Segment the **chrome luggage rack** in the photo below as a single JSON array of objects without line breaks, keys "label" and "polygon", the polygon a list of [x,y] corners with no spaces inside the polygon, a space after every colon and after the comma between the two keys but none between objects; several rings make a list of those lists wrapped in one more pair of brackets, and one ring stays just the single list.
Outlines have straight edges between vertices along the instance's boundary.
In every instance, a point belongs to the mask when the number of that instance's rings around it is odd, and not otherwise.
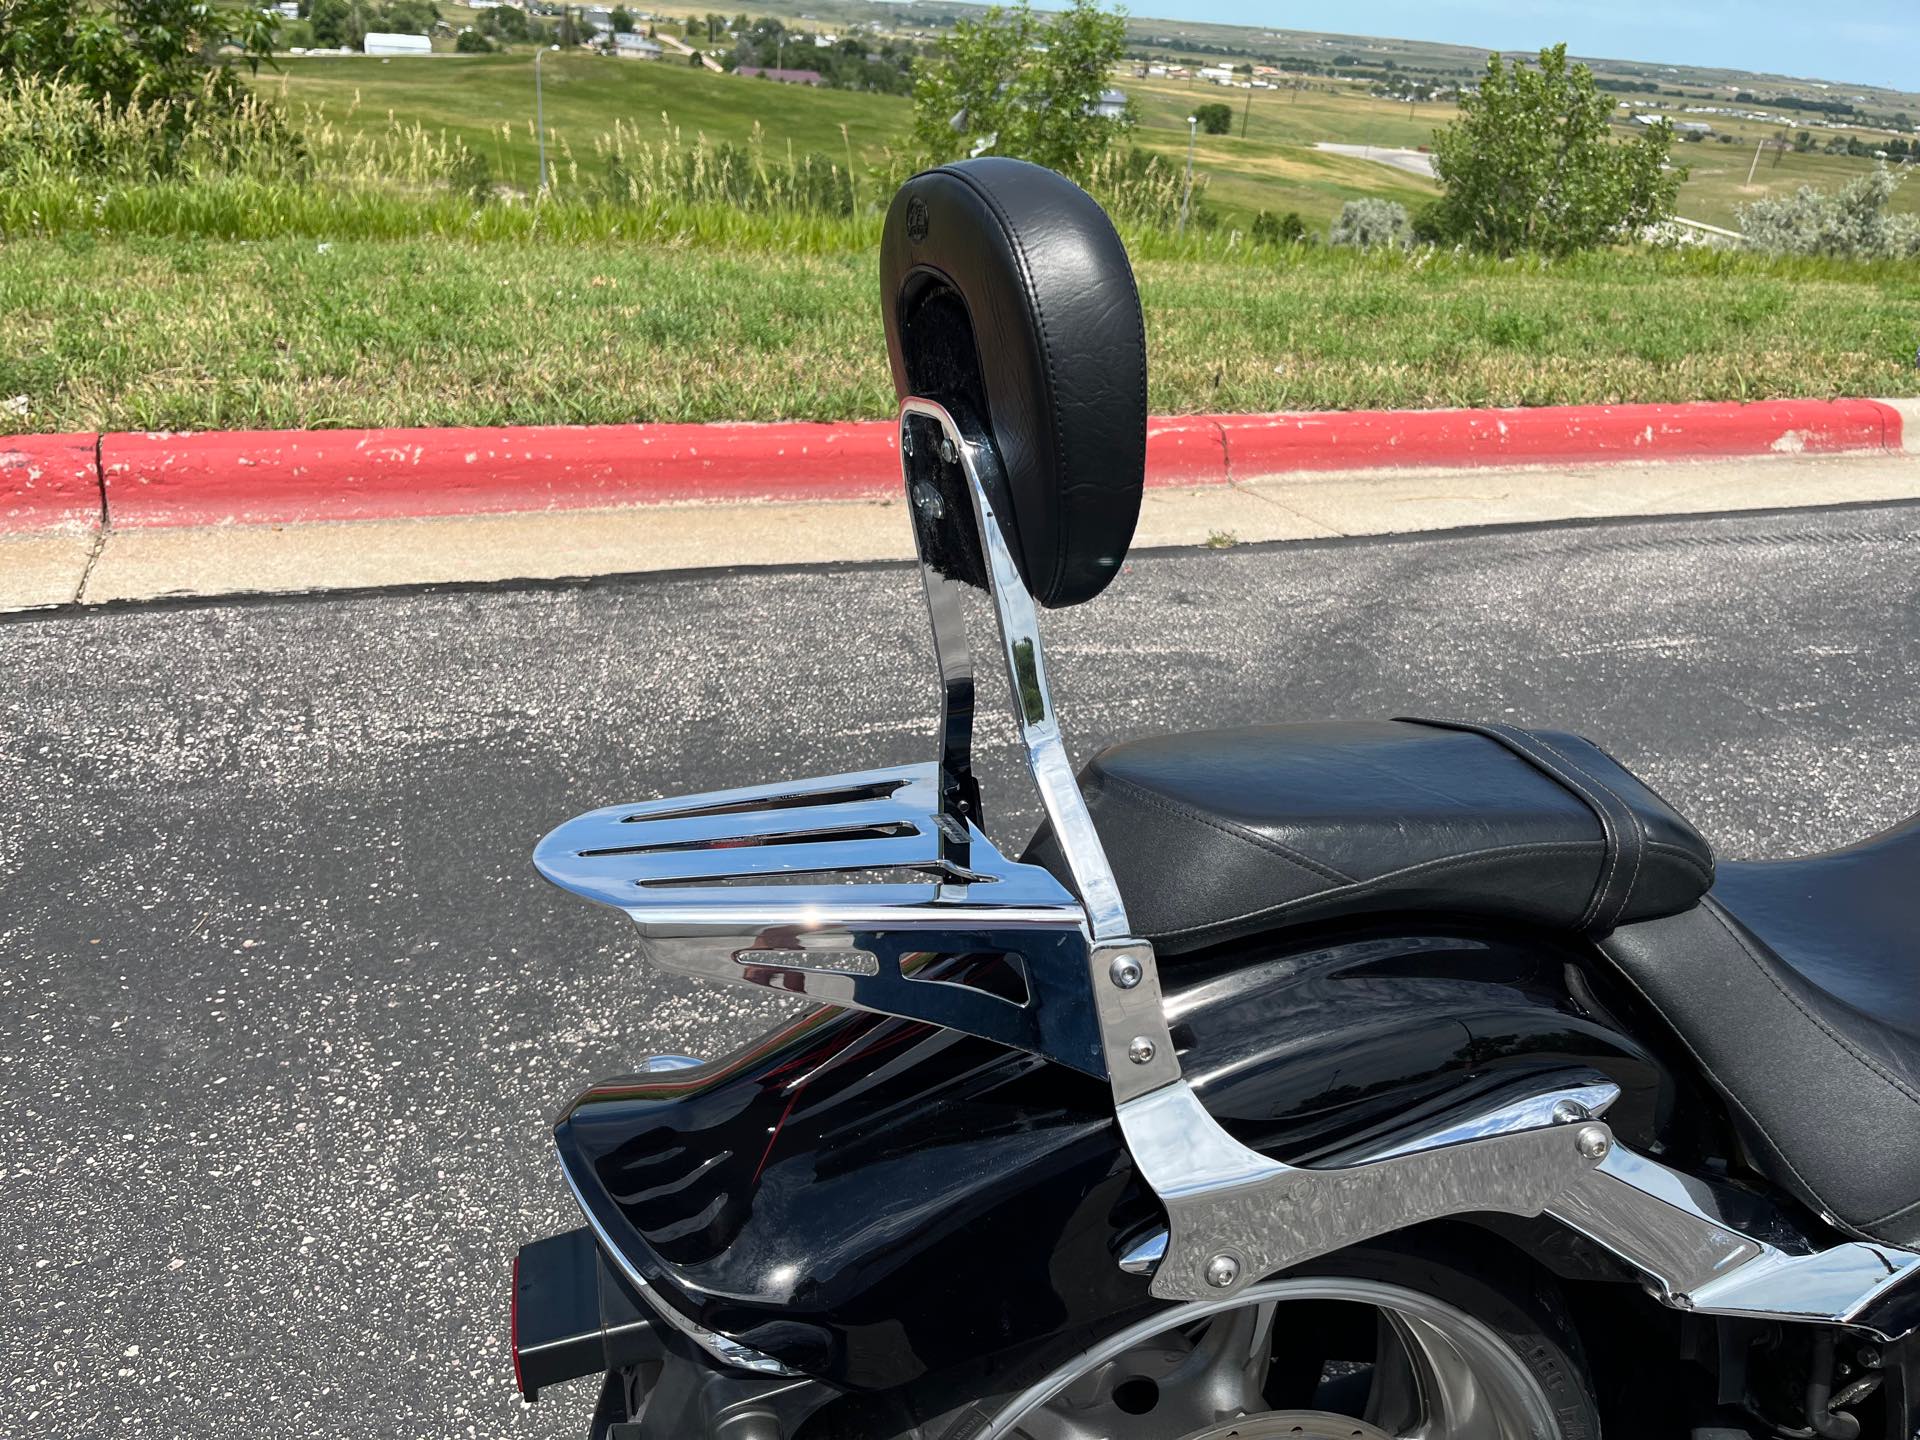
[{"label": "chrome luggage rack", "polygon": [[[1618,1089],[1590,1073],[1544,1077],[1537,1093],[1409,1137],[1358,1163],[1327,1169],[1292,1167],[1242,1145],[1217,1123],[1184,1079],[1165,1015],[1152,945],[1135,936],[1068,759],[1049,693],[1036,611],[995,508],[1006,492],[993,440],[971,417],[917,396],[902,401],[898,425],[904,477],[943,689],[938,758],[927,763],[598,809],[559,826],[536,848],[535,866],[560,888],[624,911],[638,924],[648,958],[674,971],[953,1028],[1048,1058],[1110,1082],[1118,1124],[1139,1173],[1167,1209],[1167,1230],[1120,1260],[1164,1300],[1214,1305],[1261,1278],[1319,1255],[1420,1222],[1475,1212],[1554,1217],[1637,1269],[1663,1304],[1708,1313],[1845,1324],[1891,1338],[1912,1328],[1920,1302],[1920,1255],[1860,1240],[1823,1247],[1799,1237],[1790,1221],[1618,1145],[1602,1117]],[[1071,891],[1045,869],[1006,859],[985,836],[971,758],[975,691],[962,602],[968,588],[986,591],[996,615],[1017,726],[1036,787],[1073,881]],[[1025,988],[960,979],[967,956],[1011,963]]]}]

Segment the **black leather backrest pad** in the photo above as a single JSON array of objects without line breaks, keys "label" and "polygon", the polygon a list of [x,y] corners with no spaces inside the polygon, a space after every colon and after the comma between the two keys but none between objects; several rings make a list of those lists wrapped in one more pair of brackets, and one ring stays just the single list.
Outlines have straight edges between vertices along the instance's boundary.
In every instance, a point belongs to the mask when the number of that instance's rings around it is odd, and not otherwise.
[{"label": "black leather backrest pad", "polygon": [[1144,326],[1130,265],[1112,224],[1094,200],[1055,172],[1016,160],[992,157],[941,166],[908,180],[893,200],[881,243],[881,287],[896,393],[962,400],[985,418],[1006,472],[1017,556],[1029,588],[1040,603],[1054,607],[1089,599],[1108,584],[1124,559],[1137,520],[1144,474],[1147,405]]}]

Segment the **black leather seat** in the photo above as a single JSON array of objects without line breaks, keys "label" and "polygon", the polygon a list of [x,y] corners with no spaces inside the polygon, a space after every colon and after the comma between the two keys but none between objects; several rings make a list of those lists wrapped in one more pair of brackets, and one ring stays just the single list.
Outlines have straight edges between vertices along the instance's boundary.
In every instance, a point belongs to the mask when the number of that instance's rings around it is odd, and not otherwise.
[{"label": "black leather seat", "polygon": [[1920,1246],[1920,816],[1850,848],[1804,859],[1724,865],[1708,901],[1691,913],[1622,928],[1602,948],[1683,1040],[1728,1102],[1755,1161],[1781,1186],[1855,1234],[1909,1247]]},{"label": "black leather seat", "polygon": [[[1088,765],[1080,781],[1135,930],[1167,955],[1311,920],[1387,911],[1491,917],[1598,935],[1620,924],[1671,914],[1694,905],[1712,881],[1712,855],[1701,837],[1652,792],[1591,743],[1566,734],[1533,735],[1506,727],[1457,727],[1440,722],[1386,722],[1273,726],[1151,737],[1108,748]],[[1072,884],[1053,837],[1043,829],[1027,854]]]}]

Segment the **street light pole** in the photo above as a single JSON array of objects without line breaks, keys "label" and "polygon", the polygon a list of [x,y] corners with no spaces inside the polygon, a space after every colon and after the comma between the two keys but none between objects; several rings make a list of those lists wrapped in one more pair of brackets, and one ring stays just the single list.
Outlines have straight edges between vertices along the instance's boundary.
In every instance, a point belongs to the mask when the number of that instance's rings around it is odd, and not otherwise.
[{"label": "street light pole", "polygon": [[534,65],[536,88],[536,134],[538,150],[538,173],[537,195],[544,195],[547,189],[548,178],[545,139],[541,61],[547,52],[544,46],[536,50]]},{"label": "street light pole", "polygon": [[1193,174],[1194,152],[1198,120],[1196,115],[1190,115],[1187,119],[1190,128],[1189,145],[1187,160],[1185,182],[1177,233],[1183,237],[1189,214]]}]

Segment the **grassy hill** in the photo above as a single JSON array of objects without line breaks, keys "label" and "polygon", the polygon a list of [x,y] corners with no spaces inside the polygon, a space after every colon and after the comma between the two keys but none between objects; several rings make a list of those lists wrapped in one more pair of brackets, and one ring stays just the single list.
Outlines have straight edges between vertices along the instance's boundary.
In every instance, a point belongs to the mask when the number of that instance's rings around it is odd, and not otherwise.
[{"label": "grassy hill", "polygon": [[[1189,114],[1200,103],[1226,103],[1236,114],[1230,135],[1199,137],[1194,160],[1207,198],[1228,225],[1244,226],[1257,211],[1295,211],[1324,227],[1348,199],[1371,194],[1414,206],[1438,193],[1432,184],[1374,161],[1316,151],[1316,141],[1412,148],[1422,146],[1458,112],[1450,105],[1393,102],[1322,81],[1302,90],[1238,91],[1185,80],[1122,76],[1115,81],[1133,98],[1140,119],[1135,142],[1184,164]],[[593,166],[593,142],[623,121],[649,140],[676,126],[686,139],[745,142],[757,131],[767,146],[852,159],[861,170],[882,169],[909,124],[910,102],[898,97],[786,86],[716,74],[672,61],[642,62],[551,52],[543,62],[546,122],[558,139],[550,161]],[[343,130],[378,130],[394,118],[455,136],[487,161],[496,180],[530,190],[536,180],[531,53],[522,53],[384,60],[372,57],[287,57],[260,85]],[[1675,157],[1693,172],[1681,193],[1681,214],[1732,227],[1737,204],[1811,184],[1834,190],[1870,168],[1871,161],[1820,154],[1764,154],[1752,187],[1745,183],[1756,143],[1778,128],[1727,120],[1719,123],[1735,142],[1677,145]],[[1920,182],[1905,187],[1895,206],[1920,211]]]},{"label": "grassy hill", "polygon": [[[714,140],[744,142],[760,125],[766,144],[844,157],[849,146],[862,166],[875,166],[906,131],[911,107],[900,97],[795,87],[727,76],[667,60],[646,62],[553,51],[542,61],[545,122],[584,164],[595,139],[623,120],[649,138],[661,134],[665,120],[690,138],[702,132]],[[537,173],[532,52],[478,56],[452,55],[388,60],[372,57],[292,57],[280,60],[281,74],[262,74],[261,87],[295,105],[317,107],[328,121],[346,130],[384,128],[389,116],[453,135],[490,162],[498,179],[521,188],[533,188]],[[557,152],[549,162],[565,163]]]}]

